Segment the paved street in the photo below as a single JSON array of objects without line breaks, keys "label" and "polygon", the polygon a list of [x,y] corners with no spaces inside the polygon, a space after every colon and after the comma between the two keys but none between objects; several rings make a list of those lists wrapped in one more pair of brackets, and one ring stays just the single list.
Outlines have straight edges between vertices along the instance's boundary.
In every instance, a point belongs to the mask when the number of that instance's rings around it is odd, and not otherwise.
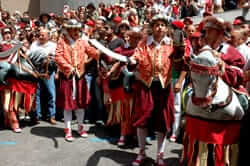
[{"label": "paved street", "polygon": [[[74,132],[76,139],[73,143],[69,143],[64,140],[63,123],[58,123],[55,127],[46,122],[41,122],[41,124],[34,126],[24,128],[22,133],[18,134],[13,133],[11,130],[0,130],[0,166],[121,166],[129,166],[132,160],[136,158],[136,153],[138,152],[138,148],[128,148],[120,149],[115,145],[116,139],[107,135],[107,131],[105,129],[88,124],[89,138],[85,139],[78,137]],[[166,162],[169,166],[178,166],[178,161],[181,153],[182,145],[168,142],[167,144],[165,156]],[[147,166],[153,165],[153,159],[155,159],[156,149],[156,141],[151,141],[152,145],[149,145],[147,150],[148,160],[144,165]],[[76,129],[76,124],[72,127]]]}]

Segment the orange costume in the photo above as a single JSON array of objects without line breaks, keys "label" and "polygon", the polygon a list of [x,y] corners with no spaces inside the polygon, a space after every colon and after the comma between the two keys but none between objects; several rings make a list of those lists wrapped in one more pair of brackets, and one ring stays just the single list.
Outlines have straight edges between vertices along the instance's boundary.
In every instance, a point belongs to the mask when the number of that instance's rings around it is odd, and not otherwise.
[{"label": "orange costume", "polygon": [[85,41],[81,39],[78,39],[71,47],[69,40],[65,37],[67,36],[64,36],[60,38],[58,42],[58,46],[56,52],[56,60],[59,69],[68,79],[74,70],[75,71],[80,74],[77,76],[82,77],[85,71],[85,65],[90,56],[96,59],[98,59],[98,54],[96,49],[92,47]]},{"label": "orange costume", "polygon": [[149,118],[153,118],[154,125],[154,129],[163,132],[170,129],[174,119],[173,110],[173,96],[170,85],[171,78],[172,62],[170,56],[173,51],[173,47],[172,40],[167,37],[163,38],[160,44],[153,40],[153,36],[149,36],[139,43],[137,48],[134,54],[130,59],[137,61],[137,69],[135,73],[137,79],[139,79],[135,86],[136,95],[134,111],[134,126],[139,127],[146,127]]},{"label": "orange costume", "polygon": [[[57,106],[65,110],[74,110],[80,108],[86,108],[90,98],[85,80],[84,80],[83,76],[85,72],[85,65],[90,56],[98,60],[98,52],[95,48],[90,46],[87,42],[81,39],[76,40],[73,44],[69,42],[71,41],[64,34],[58,41],[55,58],[55,60],[58,66],[60,73],[61,73],[59,86],[60,88],[57,95]],[[73,92],[73,78],[75,74],[76,78],[76,100],[72,98]]]},{"label": "orange costume", "polygon": [[155,45],[152,36],[149,36],[149,37],[145,39],[140,43],[139,44],[132,58],[135,59],[138,64],[138,69],[136,74],[139,79],[148,87],[150,87],[154,78],[157,77],[159,78],[162,88],[166,88],[168,86],[171,79],[171,67],[172,63],[170,59],[170,55],[171,55],[173,51],[173,47],[170,39],[165,37],[164,42],[167,43],[163,45],[163,44],[156,46]]}]

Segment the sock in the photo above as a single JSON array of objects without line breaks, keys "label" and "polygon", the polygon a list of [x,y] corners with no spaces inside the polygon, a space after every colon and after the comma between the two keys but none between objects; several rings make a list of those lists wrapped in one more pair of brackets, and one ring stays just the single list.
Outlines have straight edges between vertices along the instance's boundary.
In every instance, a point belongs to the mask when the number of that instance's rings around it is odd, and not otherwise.
[{"label": "sock", "polygon": [[77,109],[76,111],[75,109],[75,114],[77,119],[78,125],[79,126],[81,126],[83,124],[84,114],[85,113],[84,109]]},{"label": "sock", "polygon": [[71,125],[72,117],[72,113],[73,112],[64,110],[64,118],[65,128],[69,128],[71,131]]},{"label": "sock", "polygon": [[147,132],[145,128],[137,128],[138,141],[140,149],[142,150],[143,149],[144,150],[145,149],[146,141]]},{"label": "sock", "polygon": [[156,136],[157,138],[157,152],[160,153],[164,153],[165,149],[166,142],[167,138],[166,140],[166,134],[159,132],[158,131]]}]

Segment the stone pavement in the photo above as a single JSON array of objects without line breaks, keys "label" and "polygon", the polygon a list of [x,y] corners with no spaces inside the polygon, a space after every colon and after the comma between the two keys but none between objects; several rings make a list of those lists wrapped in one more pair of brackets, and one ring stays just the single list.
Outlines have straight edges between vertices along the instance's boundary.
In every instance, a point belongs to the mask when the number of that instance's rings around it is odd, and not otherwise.
[{"label": "stone pavement", "polygon": [[[106,129],[92,125],[86,125],[89,132],[89,138],[84,139],[77,136],[76,131],[73,135],[77,138],[74,142],[70,143],[64,140],[63,123],[59,122],[54,126],[53,126],[46,122],[41,122],[41,124],[35,126],[25,127],[23,128],[23,132],[19,134],[14,133],[10,130],[0,130],[0,166],[129,166],[132,160],[136,158],[136,154],[138,151],[138,147],[130,148],[118,148],[115,143],[118,139],[108,136]],[[165,160],[168,166],[178,166],[179,157],[181,153],[182,145],[175,143],[170,143],[168,142],[166,147]],[[153,145],[148,145],[147,156],[148,154],[148,159],[143,166],[152,166],[155,158],[156,150],[156,141],[149,141]],[[72,129],[76,129],[76,125],[74,125]]]}]

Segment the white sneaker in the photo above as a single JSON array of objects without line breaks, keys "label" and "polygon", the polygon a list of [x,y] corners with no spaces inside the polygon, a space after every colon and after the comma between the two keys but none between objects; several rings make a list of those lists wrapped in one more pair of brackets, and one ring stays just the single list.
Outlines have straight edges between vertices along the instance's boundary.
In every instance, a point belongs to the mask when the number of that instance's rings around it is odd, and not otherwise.
[{"label": "white sneaker", "polygon": [[19,115],[19,120],[24,120],[25,118],[24,114],[23,116],[22,114],[20,117]]},{"label": "white sneaker", "polygon": [[70,129],[69,128],[65,128],[64,133],[65,131],[65,140],[69,142],[75,141],[74,140],[73,136],[72,138],[72,133]]},{"label": "white sneaker", "polygon": [[132,163],[132,166],[139,166],[143,164],[146,158],[146,155],[144,149],[143,151],[141,150],[136,159],[136,161],[135,159]]},{"label": "white sneaker", "polygon": [[25,117],[25,121],[26,119],[27,121],[31,119],[29,115],[26,115]]},{"label": "white sneaker", "polygon": [[21,133],[22,131],[22,129],[20,128],[15,128],[17,129],[13,129],[13,132],[17,133]]},{"label": "white sneaker", "polygon": [[169,140],[171,142],[176,142],[176,136],[174,135],[172,135]]}]

